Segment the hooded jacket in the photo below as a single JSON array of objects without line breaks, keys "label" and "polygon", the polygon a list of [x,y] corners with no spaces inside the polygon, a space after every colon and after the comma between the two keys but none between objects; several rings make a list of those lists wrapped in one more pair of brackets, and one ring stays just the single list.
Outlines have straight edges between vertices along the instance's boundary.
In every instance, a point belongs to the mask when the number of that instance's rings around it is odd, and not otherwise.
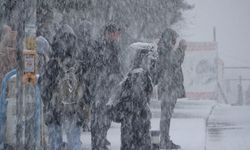
[{"label": "hooded jacket", "polygon": [[84,99],[82,99],[86,87],[82,84],[77,83],[79,77],[75,75],[79,68],[78,62],[73,58],[74,54],[77,49],[76,41],[77,39],[71,27],[67,25],[63,25],[55,36],[52,45],[52,56],[48,62],[45,67],[45,71],[41,77],[41,91],[42,99],[44,103],[45,107],[45,111],[50,115],[47,116],[52,116],[47,119],[48,123],[55,121],[59,124],[61,119],[62,114],[67,115],[73,114],[79,110],[80,110],[83,104]]},{"label": "hooded jacket", "polygon": [[150,129],[150,125],[151,113],[149,107],[150,99],[153,89],[151,80],[149,72],[141,67],[143,58],[147,57],[147,50],[139,50],[136,55],[133,68],[128,74],[126,78],[121,82],[117,88],[117,92],[110,100],[108,104],[111,109],[111,115],[114,121],[121,122],[121,150],[143,150],[150,149],[151,145],[150,135],[149,131]]},{"label": "hooded jacket", "polygon": [[160,96],[162,92],[166,92],[174,91],[178,98],[186,96],[185,95],[185,90],[183,84],[183,75],[182,71],[181,66],[183,62],[185,54],[185,48],[184,48],[180,46],[175,50],[173,48],[176,41],[179,35],[173,30],[168,28],[163,33],[158,44],[158,50],[157,48],[158,54],[158,59],[156,63],[156,69],[154,69],[153,76],[153,81],[157,84],[159,85],[158,90]]}]

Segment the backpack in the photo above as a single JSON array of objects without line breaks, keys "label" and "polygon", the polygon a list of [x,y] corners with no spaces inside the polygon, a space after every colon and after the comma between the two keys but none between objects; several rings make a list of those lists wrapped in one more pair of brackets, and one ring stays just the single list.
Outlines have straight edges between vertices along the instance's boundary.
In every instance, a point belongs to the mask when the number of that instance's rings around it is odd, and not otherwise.
[{"label": "backpack", "polygon": [[62,69],[62,73],[59,76],[58,84],[58,88],[59,94],[62,100],[62,103],[65,104],[76,104],[78,100],[76,98],[76,93],[78,86],[78,84],[77,79],[75,74],[76,70],[75,66],[73,66],[67,67],[67,64],[59,64]]}]

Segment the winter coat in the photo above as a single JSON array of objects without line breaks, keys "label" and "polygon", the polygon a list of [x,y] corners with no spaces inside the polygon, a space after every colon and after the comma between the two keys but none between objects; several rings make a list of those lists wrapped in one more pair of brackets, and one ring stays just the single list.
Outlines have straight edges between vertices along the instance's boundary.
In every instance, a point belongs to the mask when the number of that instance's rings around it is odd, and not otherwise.
[{"label": "winter coat", "polygon": [[150,150],[151,145],[150,134],[149,132],[150,128],[150,123],[151,113],[149,107],[150,98],[153,89],[149,73],[141,68],[136,68],[129,72],[128,76],[125,80],[121,82],[117,88],[116,94],[111,98],[108,104],[110,108],[110,112],[112,120],[117,122],[121,122],[121,150]]},{"label": "winter coat", "polygon": [[68,25],[62,27],[61,32],[57,33],[57,34],[52,45],[52,57],[46,65],[45,68],[45,72],[41,76],[40,80],[41,88],[41,94],[42,98],[45,108],[45,120],[46,124],[54,122],[60,124],[63,116],[69,117],[75,113],[79,114],[79,120],[83,118],[83,110],[82,108],[85,102],[84,96],[86,89],[85,83],[79,83],[79,78],[76,74],[79,69],[79,64],[76,59],[73,59],[74,53],[77,49],[76,41],[76,37],[73,31]]},{"label": "winter coat", "polygon": [[110,43],[105,41],[105,40],[100,44],[96,44],[95,53],[95,61],[94,59],[95,66],[95,70],[93,73],[98,76],[96,76],[96,82],[94,90],[95,100],[96,104],[100,105],[104,104],[104,108],[107,103],[110,96],[111,92],[115,86],[119,83],[122,78],[122,75],[120,67],[120,62],[118,58],[118,53],[120,50],[119,46],[115,43]]},{"label": "winter coat", "polygon": [[171,29],[167,29],[162,35],[162,36],[158,44],[158,59],[156,62],[156,69],[153,69],[153,80],[155,84],[158,84],[158,95],[162,95],[162,92],[166,92],[171,93],[169,92],[174,92],[177,98],[180,98],[185,96],[185,90],[183,84],[183,75],[181,67],[182,62],[183,64],[184,57],[184,53],[185,49],[179,46],[176,50],[173,50],[173,45],[172,47],[171,42],[177,39],[178,35],[175,31]]},{"label": "winter coat", "polygon": [[185,97],[184,80],[182,69],[182,64],[184,60],[185,54],[185,49],[187,48],[183,47],[178,47],[178,49],[173,54],[172,58],[173,58],[172,60],[173,64],[175,67],[175,74],[174,79],[176,87],[176,93],[178,98],[183,98]]}]

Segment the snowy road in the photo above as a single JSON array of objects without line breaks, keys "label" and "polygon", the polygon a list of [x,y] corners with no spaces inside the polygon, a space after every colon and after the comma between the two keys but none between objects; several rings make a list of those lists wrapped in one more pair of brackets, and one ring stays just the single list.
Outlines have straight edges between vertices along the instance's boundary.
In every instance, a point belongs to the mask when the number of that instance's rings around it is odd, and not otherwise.
[{"label": "snowy road", "polygon": [[241,107],[237,106],[223,106],[220,105],[216,106],[211,115],[209,118],[207,128],[207,139],[206,150],[250,150],[250,115],[249,117],[250,111],[250,106],[245,106]]},{"label": "snowy road", "polygon": [[[170,133],[172,140],[181,145],[183,150],[250,150],[250,107],[242,107],[223,105],[217,104],[216,102],[203,100],[204,101],[181,100],[177,102],[176,108],[174,111],[174,118],[171,123]],[[120,125],[113,123],[111,128],[108,133],[108,138],[111,142],[111,150],[120,150]],[[159,105],[154,103],[152,107],[153,117],[151,123],[152,130],[158,130],[159,128],[160,114]],[[82,133],[82,139],[85,150],[90,150],[90,133]]]}]

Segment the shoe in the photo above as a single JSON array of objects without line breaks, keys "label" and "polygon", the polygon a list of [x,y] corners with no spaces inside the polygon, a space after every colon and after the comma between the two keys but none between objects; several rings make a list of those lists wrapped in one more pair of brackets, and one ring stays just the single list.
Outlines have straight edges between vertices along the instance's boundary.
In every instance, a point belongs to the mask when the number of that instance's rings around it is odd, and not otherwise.
[{"label": "shoe", "polygon": [[106,141],[105,150],[110,150],[111,148],[111,144],[106,138]]},{"label": "shoe", "polygon": [[181,149],[181,146],[180,146],[176,144],[171,141],[169,141],[166,145],[162,145],[160,146],[160,150],[176,150]]},{"label": "shoe", "polygon": [[181,149],[181,146],[176,144],[171,141],[167,144],[169,149]]}]

